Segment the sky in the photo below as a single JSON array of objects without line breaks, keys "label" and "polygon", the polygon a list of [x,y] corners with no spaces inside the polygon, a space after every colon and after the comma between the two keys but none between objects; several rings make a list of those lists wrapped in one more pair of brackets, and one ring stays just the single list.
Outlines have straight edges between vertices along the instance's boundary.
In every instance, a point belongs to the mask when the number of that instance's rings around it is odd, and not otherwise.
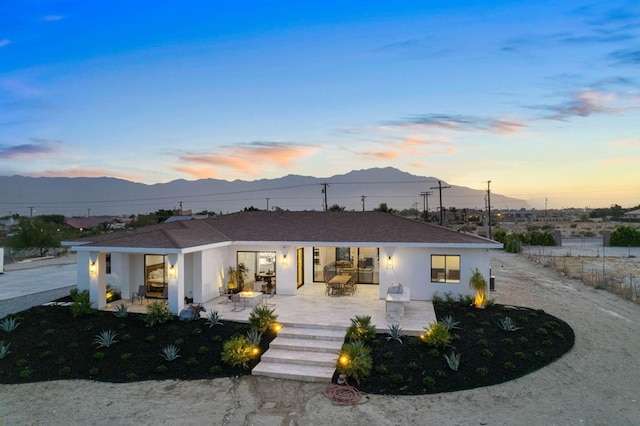
[{"label": "sky", "polygon": [[482,189],[491,181],[491,191],[526,200],[538,208],[633,206],[640,204],[640,2],[634,1],[332,1],[92,1],[0,0],[0,176],[115,177],[148,184],[205,178],[254,180],[294,175],[326,177],[355,170],[391,166],[419,176],[433,176],[450,184]]}]

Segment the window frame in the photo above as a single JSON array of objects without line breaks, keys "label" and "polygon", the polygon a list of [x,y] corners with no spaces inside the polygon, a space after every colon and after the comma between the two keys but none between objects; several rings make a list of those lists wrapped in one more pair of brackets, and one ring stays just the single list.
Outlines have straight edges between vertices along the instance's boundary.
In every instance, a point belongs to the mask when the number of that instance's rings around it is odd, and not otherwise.
[{"label": "window frame", "polygon": [[[447,254],[431,254],[430,261],[430,270],[431,272],[430,279],[432,283],[446,283],[457,284],[461,283],[460,275],[461,269],[461,255]],[[458,269],[447,269],[447,258],[458,258]],[[434,268],[434,257],[442,257],[444,262],[444,268]],[[457,278],[452,278],[451,275],[452,272],[457,272]],[[443,280],[438,278],[438,274],[444,274]],[[440,272],[443,270],[445,272]]]}]

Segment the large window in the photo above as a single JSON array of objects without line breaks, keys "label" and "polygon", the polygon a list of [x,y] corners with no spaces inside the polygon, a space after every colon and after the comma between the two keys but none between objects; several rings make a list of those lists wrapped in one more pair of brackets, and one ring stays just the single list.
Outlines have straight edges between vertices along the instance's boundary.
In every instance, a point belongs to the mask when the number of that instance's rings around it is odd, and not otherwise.
[{"label": "large window", "polygon": [[460,283],[460,255],[431,255],[431,281],[435,282]]}]

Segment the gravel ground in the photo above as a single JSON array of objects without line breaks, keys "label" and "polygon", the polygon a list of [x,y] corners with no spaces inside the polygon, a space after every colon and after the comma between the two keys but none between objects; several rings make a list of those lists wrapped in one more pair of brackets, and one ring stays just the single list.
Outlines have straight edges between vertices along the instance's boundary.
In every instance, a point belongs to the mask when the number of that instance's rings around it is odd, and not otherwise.
[{"label": "gravel ground", "polygon": [[382,425],[439,424],[456,425],[501,424],[545,425],[549,424],[626,425],[638,424],[640,417],[640,307],[611,294],[590,288],[551,269],[531,262],[522,256],[495,251],[492,262],[498,290],[491,295],[497,302],[543,309],[567,322],[575,329],[576,341],[573,350],[550,366],[516,380],[495,386],[445,394],[399,397],[371,395],[362,399],[359,405],[352,407],[335,407],[323,394],[325,385],[256,377],[247,377],[186,382],[170,381],[117,384],[82,381],[62,381],[17,385],[0,385],[0,424],[66,425],[91,423],[97,425],[152,423],[165,424],[286,425]]}]

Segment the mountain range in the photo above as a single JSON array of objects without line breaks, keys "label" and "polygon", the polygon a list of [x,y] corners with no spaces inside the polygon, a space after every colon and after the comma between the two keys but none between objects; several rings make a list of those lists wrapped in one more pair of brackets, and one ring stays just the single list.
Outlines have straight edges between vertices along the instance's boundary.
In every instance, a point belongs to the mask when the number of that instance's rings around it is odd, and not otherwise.
[{"label": "mountain range", "polygon": [[[337,204],[350,210],[371,210],[383,203],[397,210],[415,207],[422,212],[426,201],[429,211],[437,211],[440,205],[439,184],[441,188],[443,208],[485,208],[487,191],[448,184],[433,177],[418,176],[390,167],[350,171],[349,173],[323,178],[295,175],[272,179],[226,181],[218,179],[180,180],[149,185],[115,178],[79,178],[0,176],[0,217],[16,213],[21,215],[60,214],[67,216],[127,215],[152,212],[161,209],[181,209],[196,212],[205,210],[220,213],[236,212],[246,207],[254,207],[259,209],[320,210],[324,209],[325,197],[328,207]],[[504,209],[530,208],[526,201],[491,192],[491,208]],[[427,199],[419,194],[429,192]]]}]

